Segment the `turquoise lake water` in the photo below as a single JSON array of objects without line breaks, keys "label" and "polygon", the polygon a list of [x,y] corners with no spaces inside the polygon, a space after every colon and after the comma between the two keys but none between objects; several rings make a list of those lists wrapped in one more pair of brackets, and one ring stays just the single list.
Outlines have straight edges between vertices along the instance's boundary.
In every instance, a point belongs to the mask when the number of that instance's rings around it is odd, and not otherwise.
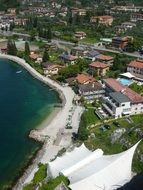
[{"label": "turquoise lake water", "polygon": [[[40,147],[41,145],[32,140],[28,138],[29,131],[34,128],[42,122],[51,112],[54,108],[54,105],[60,102],[58,94],[49,87],[48,87],[39,81],[35,79],[25,70],[17,64],[5,59],[0,59],[0,190],[7,189],[11,184],[18,176],[22,169],[28,162],[28,161],[32,156]],[[21,71],[23,72],[16,72]]]}]

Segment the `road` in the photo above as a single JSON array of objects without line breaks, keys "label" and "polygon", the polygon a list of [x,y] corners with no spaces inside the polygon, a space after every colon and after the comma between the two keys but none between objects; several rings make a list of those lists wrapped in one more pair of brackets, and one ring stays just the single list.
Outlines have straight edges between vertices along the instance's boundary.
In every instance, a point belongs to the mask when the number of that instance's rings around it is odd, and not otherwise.
[{"label": "road", "polygon": [[[142,56],[137,52],[130,53],[126,52],[122,52],[118,50],[108,49],[104,46],[99,46],[95,44],[96,45],[92,44],[85,44],[79,43],[78,45],[86,49],[93,50],[95,50],[100,51],[113,53],[118,54],[122,54],[133,57],[138,58],[139,58],[143,59],[143,54]],[[71,47],[75,46],[75,43],[70,42],[62,40],[54,39],[51,41],[56,44],[59,47],[64,46],[68,48],[73,48]],[[9,31],[1,31],[0,29],[0,34],[4,35],[5,36],[19,35],[22,39],[22,37],[26,37],[28,38],[31,36],[28,34],[20,33]],[[43,41],[47,43],[48,41],[43,39]],[[37,35],[36,37],[37,41],[39,38]]]},{"label": "road", "polygon": [[[92,44],[85,44],[79,43],[78,45],[86,49],[95,50],[100,51],[113,53],[118,54],[122,54],[133,57],[138,58],[142,58],[143,60],[143,54],[142,56],[137,52],[130,53],[126,52],[122,52],[118,50],[108,49],[104,46],[100,46]],[[59,40],[52,40],[53,44],[54,42],[59,48],[60,44],[62,45],[69,46],[73,46],[71,47],[75,46],[75,44],[70,42]]]}]

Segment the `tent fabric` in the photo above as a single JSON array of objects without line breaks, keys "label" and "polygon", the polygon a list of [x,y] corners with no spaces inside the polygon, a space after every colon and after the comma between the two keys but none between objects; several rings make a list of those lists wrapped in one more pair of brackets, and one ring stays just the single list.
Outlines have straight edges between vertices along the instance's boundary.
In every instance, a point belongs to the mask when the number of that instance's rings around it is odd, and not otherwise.
[{"label": "tent fabric", "polygon": [[138,143],[128,150],[119,154],[108,156],[101,156],[101,158],[98,158],[93,162],[83,168],[82,168],[75,173],[74,173],[69,176],[70,184],[70,188],[73,190],[81,189],[84,190],[90,189],[91,190],[97,190],[101,189],[106,190],[114,190],[128,182],[131,178],[131,169],[132,161],[135,150],[139,143],[138,141]]},{"label": "tent fabric", "polygon": [[124,73],[119,75],[130,79],[135,78],[135,76],[129,72]]},{"label": "tent fabric", "polygon": [[77,163],[73,165],[69,168],[61,171],[60,173],[64,175],[65,176],[69,177],[74,174],[87,165],[94,161],[98,158],[99,158],[103,155],[103,151],[100,149],[98,149],[96,150],[86,157],[84,159],[84,156],[82,160],[77,162]]},{"label": "tent fabric", "polygon": [[67,152],[61,157],[57,157],[55,161],[49,162],[47,170],[48,176],[53,177],[57,177],[61,171],[66,169],[72,166],[84,158],[90,155],[91,153],[92,155],[92,152],[86,148],[84,144],[83,143],[80,147],[76,147],[73,151],[69,152]]},{"label": "tent fabric", "polygon": [[94,190],[111,190],[116,189],[128,182],[131,178],[131,169],[133,156],[136,149],[140,141],[139,142],[129,149],[128,150],[118,154],[112,155],[103,155],[103,151],[100,149],[98,149],[93,152],[89,151],[83,144],[80,147],[76,148],[71,152],[67,153],[62,157],[58,158],[54,161],[49,163],[48,169],[48,173],[53,177],[55,177],[61,174],[67,177],[70,181],[70,185],[69,187],[73,190],[80,190],[78,189],[87,190],[87,189]]}]

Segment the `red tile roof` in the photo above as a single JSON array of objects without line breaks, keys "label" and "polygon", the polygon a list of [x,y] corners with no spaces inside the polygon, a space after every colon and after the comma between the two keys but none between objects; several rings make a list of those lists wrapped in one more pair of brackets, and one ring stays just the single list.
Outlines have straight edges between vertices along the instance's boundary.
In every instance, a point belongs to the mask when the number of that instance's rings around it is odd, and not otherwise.
[{"label": "red tile roof", "polygon": [[125,86],[123,86],[116,80],[112,78],[107,78],[109,79],[104,79],[105,84],[109,86],[111,89],[112,87],[112,90],[119,92],[124,89],[122,88]]},{"label": "red tile roof", "polygon": [[30,54],[30,58],[34,60],[38,59],[40,56],[39,54],[33,53],[34,54]]},{"label": "red tile roof", "polygon": [[126,87],[122,85],[116,80],[112,78],[107,78],[109,79],[104,79],[105,84],[111,88],[115,91],[117,92],[121,92],[125,95],[130,99],[132,103],[138,103],[142,102],[143,104],[143,97],[128,87]]},{"label": "red tile roof", "polygon": [[103,63],[98,61],[91,63],[89,66],[96,68],[100,68],[103,69],[109,67],[109,65]]},{"label": "red tile roof", "polygon": [[78,76],[76,78],[77,82],[81,84],[90,83],[95,81],[96,80],[92,77],[84,74],[78,74]]},{"label": "red tile roof", "polygon": [[131,61],[128,66],[131,67],[133,67],[143,69],[143,60],[133,60],[135,61]]},{"label": "red tile roof", "polygon": [[54,65],[49,65],[47,68],[50,70],[58,68],[58,69],[63,67],[63,66],[56,64],[52,64]]},{"label": "red tile roof", "polygon": [[106,61],[113,60],[114,58],[110,56],[102,55],[102,54],[97,57],[99,60]]}]

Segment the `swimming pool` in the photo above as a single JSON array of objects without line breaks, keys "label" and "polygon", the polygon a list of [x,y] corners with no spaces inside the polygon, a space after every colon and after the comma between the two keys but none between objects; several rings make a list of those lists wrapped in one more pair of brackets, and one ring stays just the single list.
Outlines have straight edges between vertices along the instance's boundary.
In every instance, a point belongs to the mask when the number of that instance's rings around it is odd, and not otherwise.
[{"label": "swimming pool", "polygon": [[127,86],[129,86],[132,82],[132,80],[123,78],[121,78],[118,80],[122,85]]}]

